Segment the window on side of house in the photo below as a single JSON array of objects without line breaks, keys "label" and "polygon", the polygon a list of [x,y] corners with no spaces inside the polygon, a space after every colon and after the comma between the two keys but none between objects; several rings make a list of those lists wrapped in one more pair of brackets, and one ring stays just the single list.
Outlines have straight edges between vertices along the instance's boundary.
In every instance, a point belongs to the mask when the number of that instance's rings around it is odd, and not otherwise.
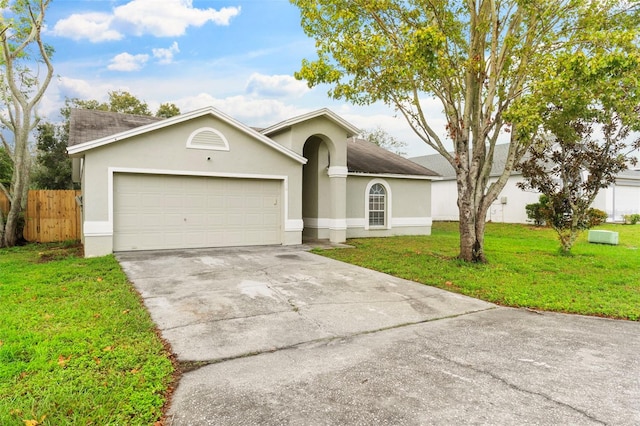
[{"label": "window on side of house", "polygon": [[375,183],[371,188],[369,192],[369,227],[384,227],[386,224],[386,204],[387,196],[386,191],[383,185],[379,183]]}]

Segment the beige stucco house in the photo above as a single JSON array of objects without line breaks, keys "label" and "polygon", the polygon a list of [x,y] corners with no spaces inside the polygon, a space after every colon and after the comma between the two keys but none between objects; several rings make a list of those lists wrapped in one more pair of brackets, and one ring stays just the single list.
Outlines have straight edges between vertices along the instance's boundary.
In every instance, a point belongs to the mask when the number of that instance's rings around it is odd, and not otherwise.
[{"label": "beige stucco house", "polygon": [[72,110],[68,153],[73,158],[75,179],[82,183],[83,240],[86,256],[97,256],[119,251],[282,244],[289,245],[300,244],[305,239],[326,239],[339,244],[350,237],[382,236],[408,234],[431,234],[431,181],[438,176],[430,170],[355,137],[359,130],[331,111],[324,109],[293,118],[264,129],[251,128],[213,108],[205,108],[167,119],[85,110]]}]

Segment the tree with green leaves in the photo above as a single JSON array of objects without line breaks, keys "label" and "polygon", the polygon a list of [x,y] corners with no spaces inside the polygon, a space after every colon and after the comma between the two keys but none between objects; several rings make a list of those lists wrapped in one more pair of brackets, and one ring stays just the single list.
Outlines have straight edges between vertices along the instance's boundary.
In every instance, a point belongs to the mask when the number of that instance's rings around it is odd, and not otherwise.
[{"label": "tree with green leaves", "polygon": [[[304,61],[296,77],[307,81],[310,86],[329,84],[331,96],[358,104],[385,103],[395,108],[423,141],[446,159],[455,169],[458,195],[460,242],[459,258],[466,261],[485,262],[484,237],[487,211],[504,187],[511,173],[539,132],[546,107],[545,100],[536,96],[535,87],[552,79],[544,72],[551,66],[580,51],[592,52],[596,55],[606,55],[612,50],[621,49],[634,58],[638,56],[637,41],[639,25],[637,1],[615,0],[473,0],[463,1],[431,0],[291,0],[300,10],[303,30],[316,41],[317,59]],[[492,182],[490,176],[496,143],[502,134],[510,143],[503,173]],[[425,112],[426,104],[431,98],[438,101],[446,118],[445,139]]]},{"label": "tree with green leaves", "polygon": [[10,185],[0,184],[0,189],[10,201],[10,208],[6,218],[0,212],[0,247],[15,246],[19,236],[20,215],[25,206],[29,187],[30,162],[29,141],[30,134],[39,123],[37,108],[53,76],[53,66],[50,60],[52,49],[44,43],[41,37],[46,10],[51,0],[0,0],[0,74],[0,98],[4,106],[0,110],[0,123],[13,136],[10,141],[0,132],[3,147],[10,156],[13,170]]},{"label": "tree with green leaves", "polygon": [[142,101],[127,91],[111,91],[109,94],[109,111],[137,115],[143,115],[148,116],[152,115],[146,102]]},{"label": "tree with green leaves", "polygon": [[33,170],[31,179],[33,187],[40,189],[63,190],[73,189],[77,186],[73,183],[72,176],[72,168],[71,161],[67,154],[68,138],[68,133],[64,125],[61,126],[46,122],[39,125],[36,130],[36,145],[37,151],[36,164]]},{"label": "tree with green leaves", "polygon": [[[543,131],[530,147],[527,158],[518,166],[526,180],[518,185],[523,189],[533,189],[545,195],[547,199],[545,220],[558,234],[562,253],[568,254],[580,232],[590,227],[593,210],[591,206],[600,190],[615,182],[616,174],[626,169],[629,163],[635,164],[636,158],[628,155],[640,146],[640,138],[632,133],[640,130],[640,57],[637,51],[638,38],[629,38],[629,34],[604,33],[604,25],[602,33],[586,34],[582,37],[594,41],[589,46],[579,45],[569,52],[560,52],[557,60],[540,69],[550,78],[539,81],[534,87],[534,94],[524,101],[523,105],[545,104],[540,118]],[[620,37],[614,44],[598,42],[605,38]]]},{"label": "tree with green leaves", "polygon": [[4,147],[0,147],[0,185],[3,185],[5,188],[10,186],[13,172],[13,166],[11,158],[7,151]]},{"label": "tree with green leaves", "polygon": [[[129,92],[120,90],[122,91],[112,91],[108,92],[109,102],[100,102],[96,100],[83,100],[75,98],[65,100],[65,107],[60,111],[64,118],[68,120],[71,108],[76,108],[106,111],[137,115],[151,116],[152,114],[147,103]],[[156,117],[168,118],[181,114],[180,110],[174,103],[162,103],[157,110],[155,114]]]},{"label": "tree with green leaves", "polygon": [[397,139],[379,126],[374,129],[366,129],[362,131],[361,137],[366,140],[379,146],[387,150],[402,156],[406,156],[406,151],[403,150],[407,147],[407,143]]},{"label": "tree with green leaves", "polygon": [[171,103],[162,103],[158,108],[155,114],[156,117],[169,118],[175,116],[180,115],[180,110],[175,104]]},{"label": "tree with green leaves", "polygon": [[65,100],[65,106],[61,112],[64,117],[68,119],[71,108],[77,108],[97,110],[115,112],[129,114],[150,116],[152,115],[147,103],[141,100],[127,91],[120,90],[120,91],[108,91],[109,102],[100,102],[96,100],[83,100],[75,98]]}]

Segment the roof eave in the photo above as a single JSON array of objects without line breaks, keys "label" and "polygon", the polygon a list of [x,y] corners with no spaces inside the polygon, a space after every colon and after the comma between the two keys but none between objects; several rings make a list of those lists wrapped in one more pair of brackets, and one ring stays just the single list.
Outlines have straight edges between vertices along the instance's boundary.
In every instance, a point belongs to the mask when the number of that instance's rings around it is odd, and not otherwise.
[{"label": "roof eave", "polygon": [[443,180],[443,178],[439,176],[417,175],[406,174],[390,173],[383,173],[361,172],[357,172],[349,171],[348,176],[374,177],[383,178],[409,179],[418,180],[432,180],[434,181]]},{"label": "roof eave", "polygon": [[360,129],[356,127],[332,111],[327,108],[324,108],[319,110],[314,111],[295,117],[288,119],[262,130],[261,133],[265,135],[274,134],[290,128],[295,125],[318,117],[325,116],[330,120],[347,131],[347,138],[357,135],[361,133]]}]

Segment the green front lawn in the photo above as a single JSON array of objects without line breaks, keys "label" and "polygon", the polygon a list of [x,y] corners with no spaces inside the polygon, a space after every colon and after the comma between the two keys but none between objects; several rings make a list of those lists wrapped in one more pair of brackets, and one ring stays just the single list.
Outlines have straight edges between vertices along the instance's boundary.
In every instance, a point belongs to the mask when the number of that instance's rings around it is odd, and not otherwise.
[{"label": "green front lawn", "polygon": [[160,418],[174,369],[168,352],[163,345],[147,312],[113,256],[89,259],[79,257],[76,248],[62,245],[31,245],[0,250],[0,425],[57,425],[152,424]]},{"label": "green front lawn", "polygon": [[582,234],[572,251],[574,256],[563,256],[558,253],[559,243],[552,229],[513,224],[487,223],[485,249],[490,263],[484,265],[466,264],[456,260],[459,242],[458,223],[434,223],[431,236],[357,239],[347,241],[356,248],[348,249],[316,250],[322,255],[462,294],[507,306],[635,320],[640,320],[640,225],[604,225],[597,228],[619,232],[619,246],[588,244],[586,231]]}]

